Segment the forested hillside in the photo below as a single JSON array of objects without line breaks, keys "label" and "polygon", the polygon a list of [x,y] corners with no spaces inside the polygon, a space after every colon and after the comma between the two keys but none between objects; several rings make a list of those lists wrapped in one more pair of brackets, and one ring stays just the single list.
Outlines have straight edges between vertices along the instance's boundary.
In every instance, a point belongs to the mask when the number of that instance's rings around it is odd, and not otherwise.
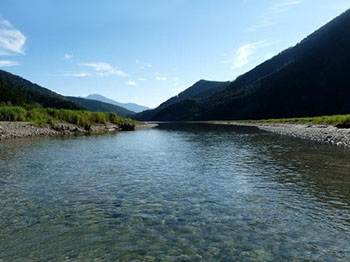
[{"label": "forested hillside", "polygon": [[152,115],[137,115],[142,120],[204,120],[227,119],[255,119],[297,117],[342,114],[350,113],[350,10],[344,13],[302,41],[294,47],[288,49],[258,66],[249,72],[239,77],[226,88],[202,99],[189,98],[169,105],[164,108],[156,108],[157,113]]}]

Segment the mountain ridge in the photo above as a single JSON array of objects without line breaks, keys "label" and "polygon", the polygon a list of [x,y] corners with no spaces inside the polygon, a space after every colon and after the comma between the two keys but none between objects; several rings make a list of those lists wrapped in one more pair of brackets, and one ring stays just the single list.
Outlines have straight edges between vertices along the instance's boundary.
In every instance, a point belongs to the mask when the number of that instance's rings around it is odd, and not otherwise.
[{"label": "mountain ridge", "polygon": [[56,93],[48,89],[23,78],[19,76],[3,70],[0,70],[0,100],[1,104],[9,104],[17,106],[38,106],[55,108],[60,109],[86,110],[106,112],[114,112],[123,117],[135,114],[134,112],[118,106],[88,99],[65,96]]},{"label": "mountain ridge", "polygon": [[65,97],[50,90],[23,78],[19,76],[6,71],[0,69],[0,102],[5,103],[9,102],[14,105],[35,104],[39,104],[44,107],[60,108],[69,109],[83,109],[83,108],[75,104]]},{"label": "mountain ridge", "polygon": [[122,103],[106,97],[99,94],[92,94],[85,97],[83,98],[95,100],[107,103],[128,109],[130,111],[134,111],[132,112],[138,113],[149,109],[150,108],[134,103]]},{"label": "mountain ridge", "polygon": [[348,46],[350,46],[350,10],[348,10],[307,37],[293,47],[287,49],[270,59],[262,63],[246,73],[240,76],[227,87],[211,95],[201,99],[188,99],[170,105],[164,108],[156,108],[157,113],[153,115],[135,115],[140,120],[157,120],[180,121],[186,120],[249,119],[276,118],[313,116],[350,113],[350,100],[345,98],[350,97],[350,71],[350,52]]},{"label": "mountain ridge", "polygon": [[128,117],[135,114],[135,112],[119,106],[108,103],[103,102],[96,100],[83,98],[81,97],[67,96],[67,98],[76,104],[81,106],[91,111],[107,112],[111,112],[115,113],[120,116],[124,117]]},{"label": "mountain ridge", "polygon": [[140,120],[150,120],[155,118],[159,118],[158,120],[162,119],[161,115],[164,114],[163,110],[168,110],[167,108],[182,102],[190,99],[195,100],[202,99],[215,93],[226,88],[231,82],[227,81],[223,82],[209,80],[205,80],[201,79],[195,83],[190,87],[177,95],[170,98],[158,106],[157,108],[145,111],[137,114],[133,117]]}]

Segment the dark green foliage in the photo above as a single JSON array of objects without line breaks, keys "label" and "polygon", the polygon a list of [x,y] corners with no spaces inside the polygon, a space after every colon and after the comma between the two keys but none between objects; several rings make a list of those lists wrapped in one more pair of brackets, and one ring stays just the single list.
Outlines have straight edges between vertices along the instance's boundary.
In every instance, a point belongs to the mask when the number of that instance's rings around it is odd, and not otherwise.
[{"label": "dark green foliage", "polygon": [[349,128],[350,126],[350,115],[333,115],[331,116],[322,116],[314,117],[292,118],[270,119],[257,120],[245,121],[242,122],[263,123],[282,123],[301,124],[319,124],[332,125],[340,128],[344,127],[345,128]]},{"label": "dark green foliage", "polygon": [[20,77],[4,71],[0,69],[0,105],[9,105],[29,107],[47,107],[61,109],[70,109],[79,110],[84,109],[101,112],[113,112],[121,116],[128,116],[135,113],[124,108],[110,104],[88,99],[73,97],[65,97],[40,86],[32,83]]},{"label": "dark green foliage", "polygon": [[120,125],[134,123],[135,121],[125,118],[120,117],[114,113],[97,112],[93,112],[81,110],[54,109],[52,108],[38,108],[26,109],[22,107],[14,107],[2,106],[0,109],[0,121],[23,121],[32,122],[41,125],[49,124],[58,123],[64,122],[74,124],[84,127],[94,124],[104,124],[111,123]]},{"label": "dark green foliage", "polygon": [[128,116],[135,114],[135,112],[131,111],[119,106],[99,101],[84,98],[76,97],[67,97],[68,99],[76,104],[81,106],[86,109],[91,111],[108,112],[113,112],[121,116],[127,117]]},{"label": "dark green foliage", "polygon": [[80,106],[79,106],[65,98],[65,97],[58,94],[40,86],[32,83],[18,76],[13,75],[5,71],[0,70],[0,103],[5,104],[9,104],[18,106],[31,105],[40,105],[44,107],[58,108],[73,109],[84,109]]},{"label": "dark green foliage", "polygon": [[26,121],[27,117],[27,111],[25,108],[21,107],[0,107],[0,121]]},{"label": "dark green foliage", "polygon": [[288,49],[271,59],[263,63],[247,73],[239,77],[226,88],[207,97],[191,101],[181,101],[166,108],[157,108],[155,114],[142,115],[137,119],[146,120],[189,120],[262,119],[345,114],[350,113],[350,9],[343,14],[326,25],[311,35],[294,47]]}]

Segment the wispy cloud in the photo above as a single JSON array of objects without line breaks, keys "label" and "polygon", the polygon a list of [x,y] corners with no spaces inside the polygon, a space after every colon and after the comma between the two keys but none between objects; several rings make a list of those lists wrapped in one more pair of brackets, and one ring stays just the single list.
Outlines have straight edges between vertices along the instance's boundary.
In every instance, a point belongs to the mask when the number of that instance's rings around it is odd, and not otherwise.
[{"label": "wispy cloud", "polygon": [[127,81],[126,84],[130,86],[136,86],[136,82],[132,81]]},{"label": "wispy cloud", "polygon": [[91,68],[95,73],[96,76],[98,76],[102,77],[107,76],[114,75],[122,77],[126,77],[127,75],[125,72],[117,68],[116,68],[109,64],[104,62],[92,62],[88,63],[82,63],[79,65]]},{"label": "wispy cloud", "polygon": [[[26,41],[26,37],[7,20],[6,20],[0,16],[0,55],[24,55],[24,46]],[[10,60],[0,60],[0,67],[8,67],[15,66],[19,65],[19,62]]]},{"label": "wispy cloud", "polygon": [[226,63],[232,63],[232,69],[237,69],[242,67],[249,63],[249,58],[256,53],[259,48],[267,46],[272,44],[265,40],[263,41],[259,41],[251,43],[247,43],[239,47],[235,52],[235,53],[234,57],[225,61],[222,62]]},{"label": "wispy cloud", "polygon": [[65,54],[64,57],[64,59],[70,61],[71,63],[73,56],[74,55],[69,54]]},{"label": "wispy cloud", "polygon": [[160,81],[166,81],[167,79],[167,77],[163,76],[155,76],[155,80]]},{"label": "wispy cloud", "polygon": [[261,15],[257,24],[248,29],[248,31],[253,32],[257,31],[259,29],[269,27],[274,25],[278,23],[283,14],[287,12],[291,7],[299,4],[304,0],[283,0],[274,4],[265,10]]},{"label": "wispy cloud", "polygon": [[136,80],[141,81],[147,81],[147,79],[145,78],[139,78]]},{"label": "wispy cloud", "polygon": [[143,70],[147,69],[152,68],[152,64],[151,63],[143,62],[137,59],[135,62],[138,66],[140,70],[141,69]]},{"label": "wispy cloud", "polygon": [[86,77],[91,76],[91,74],[87,72],[77,72],[75,73],[69,73],[65,74],[65,76],[74,77]]},{"label": "wispy cloud", "polygon": [[5,55],[22,54],[23,56],[24,52],[25,54],[24,47],[26,41],[26,37],[22,34],[22,32],[15,28],[9,21],[4,19],[0,16],[0,54]]},{"label": "wispy cloud", "polygon": [[0,60],[0,67],[7,67],[16,66],[20,64],[16,61],[2,60]]},{"label": "wispy cloud", "polygon": [[345,11],[349,9],[350,8],[350,4],[348,0],[346,0],[346,1],[334,3],[331,3],[327,5],[324,5],[323,8],[336,10],[339,11]]}]

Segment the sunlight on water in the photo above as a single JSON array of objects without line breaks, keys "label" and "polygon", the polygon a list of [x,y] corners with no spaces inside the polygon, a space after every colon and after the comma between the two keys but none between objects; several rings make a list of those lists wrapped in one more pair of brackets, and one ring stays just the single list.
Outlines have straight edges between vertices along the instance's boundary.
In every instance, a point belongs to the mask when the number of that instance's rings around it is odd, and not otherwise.
[{"label": "sunlight on water", "polygon": [[278,136],[252,129],[192,124],[164,124],[155,129],[111,135],[44,139],[26,139],[0,142],[0,261],[237,261],[350,261],[350,151],[343,148]]}]

